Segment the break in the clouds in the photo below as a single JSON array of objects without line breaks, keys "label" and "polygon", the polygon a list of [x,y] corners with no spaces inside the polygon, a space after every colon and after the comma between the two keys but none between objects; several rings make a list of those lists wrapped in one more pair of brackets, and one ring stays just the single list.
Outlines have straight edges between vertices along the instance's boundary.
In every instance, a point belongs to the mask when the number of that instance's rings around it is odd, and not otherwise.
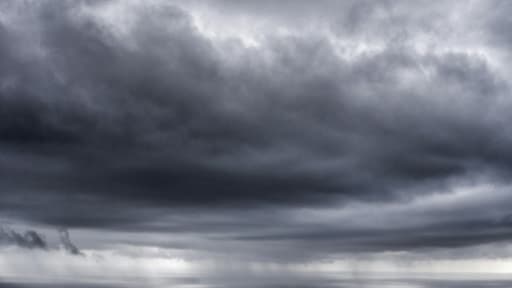
[{"label": "break in the clouds", "polygon": [[[353,271],[354,263],[367,260],[361,269],[372,270],[371,257],[386,257],[387,268],[426,257],[434,262],[427,271],[446,269],[452,261],[470,261],[467,271],[510,271],[498,264],[477,264],[512,257],[508,243],[512,238],[512,184],[509,179],[512,171],[511,88],[511,6],[508,1],[245,1],[26,1],[1,1],[0,7],[0,216],[8,222],[53,231],[59,228],[61,248],[81,258],[46,250],[46,240],[32,230],[24,234],[0,229],[0,242],[44,250],[36,252],[48,274],[63,270],[83,278],[100,277],[102,270],[89,263],[103,263],[105,269],[119,272],[141,256],[132,250],[126,256],[122,247],[130,247],[149,257],[156,248],[173,261],[183,261],[203,272],[210,266],[224,267],[246,263],[243,276],[261,265],[293,266],[295,278],[307,263],[342,262]],[[5,273],[22,279],[24,262],[18,262],[10,249],[8,256],[0,257],[0,265],[19,263]],[[58,268],[52,260],[76,263],[77,270]],[[80,249],[70,240],[66,228],[71,229]],[[135,265],[133,271],[151,271]]]}]

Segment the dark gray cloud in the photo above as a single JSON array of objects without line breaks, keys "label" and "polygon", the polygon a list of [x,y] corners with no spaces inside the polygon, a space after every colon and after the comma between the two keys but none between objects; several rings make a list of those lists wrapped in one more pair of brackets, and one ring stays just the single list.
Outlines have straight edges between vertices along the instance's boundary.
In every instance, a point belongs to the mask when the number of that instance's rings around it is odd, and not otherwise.
[{"label": "dark gray cloud", "polygon": [[[10,228],[0,227],[0,246],[16,246],[21,248],[34,249],[40,249],[44,250],[55,249],[49,245],[45,235],[39,232],[30,229],[23,232],[18,232]],[[64,229],[58,230],[60,238],[59,239],[62,249],[69,253],[73,255],[83,255],[75,244],[71,241],[70,236],[68,230]]]},{"label": "dark gray cloud", "polygon": [[43,236],[33,230],[28,230],[23,233],[19,233],[13,230],[5,228],[0,227],[0,245],[11,245],[18,246],[23,248],[36,249],[47,249],[47,244]]},{"label": "dark gray cloud", "polygon": [[315,251],[311,252],[305,250],[299,255],[293,255],[297,257],[309,257],[321,254],[325,255],[339,253],[364,253],[384,251],[398,251],[421,250],[426,251],[433,248],[454,248],[491,243],[509,242],[511,235],[509,222],[501,221],[471,221],[464,221],[407,228],[398,223],[396,228],[388,227],[377,229],[356,229],[325,227],[302,229],[304,231],[292,231],[276,232],[272,234],[261,234],[254,236],[240,236],[236,239],[271,245],[280,242],[284,245],[297,245],[293,248],[317,247]]},{"label": "dark gray cloud", "polygon": [[[311,10],[310,2],[284,2],[280,4],[224,2],[216,5],[233,15],[246,15],[292,27],[296,23],[310,23],[321,14],[331,37],[320,31],[287,34],[263,33],[258,48],[244,46],[243,41],[210,37],[195,24],[194,15],[185,5],[139,5],[105,1],[61,1],[21,2],[7,1],[1,4],[0,31],[0,212],[5,217],[57,226],[150,231],[179,231],[216,234],[220,239],[234,239],[241,242],[295,241],[291,247],[314,244],[327,250],[399,250],[430,247],[454,247],[510,240],[508,213],[502,208],[493,216],[475,207],[473,218],[462,212],[445,216],[427,214],[424,223],[386,222],[385,227],[350,227],[329,222],[306,226],[277,212],[309,207],[329,207],[357,202],[376,203],[401,203],[450,188],[451,183],[465,183],[482,175],[497,185],[507,187],[511,169],[510,90],[507,70],[481,52],[495,41],[508,46],[502,29],[507,27],[504,15],[473,24],[484,35],[479,43],[470,35],[462,37],[466,24],[453,20],[451,3],[442,1],[423,11],[410,2],[327,1]],[[110,5],[127,9],[112,12],[108,19],[123,18],[113,25],[99,16]],[[210,219],[177,216],[181,215],[223,215]],[[80,253],[65,235],[66,249]],[[158,221],[167,217],[173,220],[160,225]],[[431,48],[429,41],[439,42]]]},{"label": "dark gray cloud", "polygon": [[59,231],[60,241],[64,249],[71,254],[76,255],[83,255],[74,243],[71,241],[69,233],[67,229],[60,229]]}]

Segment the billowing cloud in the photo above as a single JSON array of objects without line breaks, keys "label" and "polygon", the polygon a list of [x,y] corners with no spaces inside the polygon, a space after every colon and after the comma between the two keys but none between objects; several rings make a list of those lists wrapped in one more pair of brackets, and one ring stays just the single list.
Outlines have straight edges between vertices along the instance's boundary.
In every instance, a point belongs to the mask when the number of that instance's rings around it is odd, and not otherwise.
[{"label": "billowing cloud", "polygon": [[[435,3],[402,1],[256,1],[47,1],[4,1],[0,7],[0,216],[11,221],[46,227],[68,227],[78,230],[80,251],[71,241],[66,230],[61,231],[61,245],[71,254],[123,244],[158,246],[174,249],[181,256],[197,259],[202,257],[269,260],[278,263],[349,257],[366,257],[368,253],[436,253],[453,258],[464,258],[470,248],[503,245],[510,241],[512,152],[510,69],[509,5],[503,1],[439,1]],[[43,239],[2,230],[1,237],[20,246],[47,247]],[[496,249],[485,249],[477,257],[497,257]]]}]

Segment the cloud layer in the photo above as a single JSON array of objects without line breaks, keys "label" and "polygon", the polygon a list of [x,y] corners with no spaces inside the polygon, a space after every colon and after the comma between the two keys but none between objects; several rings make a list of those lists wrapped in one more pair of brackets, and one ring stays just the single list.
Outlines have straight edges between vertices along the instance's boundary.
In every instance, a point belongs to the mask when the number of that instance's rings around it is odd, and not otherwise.
[{"label": "cloud layer", "polygon": [[[106,231],[140,233],[128,242],[165,245],[194,252],[232,253],[241,258],[269,258],[277,262],[350,253],[455,249],[510,241],[512,217],[508,209],[512,203],[509,178],[512,165],[510,119],[510,89],[508,17],[512,7],[504,1],[472,1],[468,5],[448,0],[426,5],[427,1],[324,1],[247,2],[231,1],[151,2],[123,1],[6,1],[0,4],[0,205],[0,216],[32,224]],[[44,248],[47,244],[38,235],[1,231],[0,238],[22,246]],[[62,231],[63,246],[74,255],[81,253]],[[154,239],[171,232],[176,241]]]}]

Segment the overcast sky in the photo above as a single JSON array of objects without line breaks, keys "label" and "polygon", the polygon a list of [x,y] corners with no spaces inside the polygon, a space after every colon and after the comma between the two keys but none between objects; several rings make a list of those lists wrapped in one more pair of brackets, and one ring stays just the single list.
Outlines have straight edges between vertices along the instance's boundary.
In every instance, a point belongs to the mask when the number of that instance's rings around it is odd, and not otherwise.
[{"label": "overcast sky", "polygon": [[[474,287],[511,287],[501,279],[512,272],[512,67],[512,1],[498,1],[365,1],[233,1],[9,0],[0,2],[0,283],[0,287],[22,287],[27,284],[81,287],[268,287],[275,285],[316,287],[447,287],[443,280],[371,283],[377,275],[441,275],[457,273],[464,282],[455,287],[473,287],[475,277],[493,278],[493,282]],[[362,282],[343,282],[339,275]]]}]

